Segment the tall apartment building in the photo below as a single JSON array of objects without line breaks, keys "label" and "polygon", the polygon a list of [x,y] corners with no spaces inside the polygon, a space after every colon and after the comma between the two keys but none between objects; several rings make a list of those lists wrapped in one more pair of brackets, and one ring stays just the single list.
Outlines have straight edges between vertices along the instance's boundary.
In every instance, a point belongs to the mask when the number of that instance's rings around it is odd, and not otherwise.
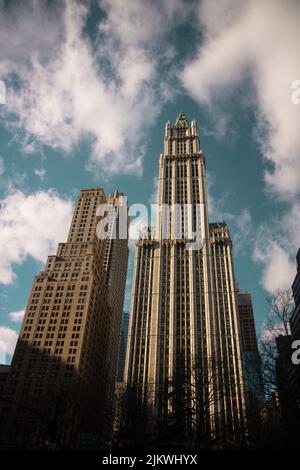
[{"label": "tall apartment building", "polygon": [[[137,242],[136,250],[126,367],[126,379],[128,386],[138,387],[139,393],[147,397],[158,414],[173,413],[176,403],[170,400],[170,387],[184,375],[186,402],[197,415],[197,424],[210,433],[212,438],[235,439],[243,430],[245,423],[245,388],[242,361],[241,339],[232,255],[232,245],[228,228],[225,223],[209,224],[204,154],[201,150],[196,121],[187,122],[184,113],[180,113],[174,126],[168,121],[165,127],[164,150],[159,159],[158,210],[158,230],[147,229]],[[198,239],[195,244],[191,231],[197,233]],[[168,210],[169,205],[176,205],[173,210]],[[187,422],[187,428],[195,426]],[[189,205],[185,212],[184,205]]]},{"label": "tall apartment building", "polygon": [[[96,235],[96,229],[99,218],[96,214],[99,205],[107,202],[103,190],[98,187],[80,191],[69,232],[67,242],[59,244],[56,255],[48,257],[44,270],[35,277],[12,362],[3,392],[4,401],[0,403],[1,423],[1,448],[31,448],[49,441],[52,446],[77,446],[83,435],[92,436],[97,446],[105,432],[105,416],[109,413],[110,403],[107,404],[107,390],[113,386],[110,382],[113,378],[111,371],[113,360],[109,355],[117,348],[119,311],[124,291],[127,264],[127,240],[122,240],[122,249],[106,240],[100,240]],[[113,262],[115,248],[118,253],[119,268],[115,271]],[[119,298],[114,305],[113,294],[118,292]],[[115,194],[112,199],[116,203],[119,194]],[[125,274],[119,276],[118,272],[123,270]]]}]

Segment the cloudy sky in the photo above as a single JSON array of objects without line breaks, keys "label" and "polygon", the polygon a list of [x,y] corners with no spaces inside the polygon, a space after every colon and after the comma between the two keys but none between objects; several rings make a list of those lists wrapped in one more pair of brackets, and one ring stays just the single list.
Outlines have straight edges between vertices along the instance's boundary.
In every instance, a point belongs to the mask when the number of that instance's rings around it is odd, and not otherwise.
[{"label": "cloudy sky", "polygon": [[[197,118],[202,148],[206,156],[211,221],[225,220],[229,225],[234,243],[235,270],[240,287],[252,293],[258,331],[262,324],[266,310],[265,297],[280,287],[289,287],[295,274],[295,256],[299,246],[300,216],[300,104],[292,103],[293,83],[300,78],[300,2],[296,0],[202,0],[104,0],[84,1],[0,0],[0,78],[6,87],[5,105],[2,94],[0,112],[0,341],[6,345],[7,355],[0,360],[10,362],[34,274],[42,270],[47,254],[54,254],[57,242],[65,240],[74,202],[81,187],[102,186],[107,194],[116,189],[126,192],[130,203],[150,203],[154,198],[159,154],[162,150],[163,128],[168,119],[174,122],[180,111],[185,111],[188,119]],[[132,270],[131,259],[127,283],[126,308],[129,307]]]}]

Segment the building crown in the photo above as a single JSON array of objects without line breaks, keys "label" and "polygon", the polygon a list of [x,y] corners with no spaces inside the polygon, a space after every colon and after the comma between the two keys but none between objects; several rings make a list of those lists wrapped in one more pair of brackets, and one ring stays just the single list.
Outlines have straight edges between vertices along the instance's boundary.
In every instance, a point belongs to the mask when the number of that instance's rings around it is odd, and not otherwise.
[{"label": "building crown", "polygon": [[184,112],[180,112],[176,120],[175,125],[178,128],[186,128],[188,127],[188,123],[186,119],[186,117]]}]

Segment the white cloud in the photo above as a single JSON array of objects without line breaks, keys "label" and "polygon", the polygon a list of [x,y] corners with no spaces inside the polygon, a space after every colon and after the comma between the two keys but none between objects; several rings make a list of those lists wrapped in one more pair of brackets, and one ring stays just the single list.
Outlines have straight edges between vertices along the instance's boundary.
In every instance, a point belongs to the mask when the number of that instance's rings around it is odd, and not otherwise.
[{"label": "white cloud", "polygon": [[173,27],[184,20],[190,12],[190,6],[180,0],[156,0],[150,1],[144,0],[131,0],[124,9],[124,4],[123,0],[101,0],[101,6],[106,12],[108,16],[108,20],[101,25],[101,29],[108,29],[112,28],[127,46],[135,46],[138,44],[148,44],[152,42],[154,38],[162,38],[171,25]]},{"label": "white cloud", "polygon": [[129,241],[130,245],[134,246],[136,241],[139,237],[142,230],[149,225],[149,218],[150,214],[148,209],[150,208],[142,204],[136,204],[130,205],[129,212],[130,221],[129,230]]},{"label": "white cloud", "polygon": [[39,0],[25,0],[21,2],[17,0],[11,0],[7,2],[0,0],[0,36],[1,50],[0,73],[3,75],[12,70],[19,70],[34,56],[43,61],[47,60],[51,58],[62,38],[62,32],[63,4],[60,2],[42,2]]},{"label": "white cloud", "polygon": [[[65,8],[61,10],[63,38],[56,46],[53,54],[42,61],[37,53],[32,55],[29,67],[16,68],[22,85],[18,90],[14,88],[8,89],[7,104],[5,109],[10,119],[5,122],[13,128],[17,128],[23,140],[24,150],[31,152],[35,149],[34,142],[50,145],[68,152],[84,137],[91,143],[91,157],[87,167],[92,169],[96,167],[107,173],[129,173],[142,174],[142,161],[145,151],[145,137],[148,126],[152,124],[157,116],[163,101],[165,86],[160,75],[159,62],[168,49],[168,43],[162,48],[158,48],[158,38],[162,37],[173,23],[171,19],[176,18],[180,22],[184,16],[183,2],[179,0],[152,2],[132,0],[124,6],[124,1],[104,0],[100,5],[107,15],[100,24],[96,43],[91,45],[90,40],[83,32],[89,10],[86,5],[73,0],[65,1]],[[14,26],[18,25],[19,19],[14,21]],[[16,71],[15,64],[10,70]]]},{"label": "white cloud", "polygon": [[261,284],[268,292],[273,293],[278,289],[289,289],[296,274],[296,263],[295,259],[299,246],[300,220],[300,203],[295,202],[285,211],[284,215],[267,221],[260,226],[256,234],[256,239],[253,252],[253,259],[263,267]]},{"label": "white cloud", "polygon": [[46,173],[46,170],[44,168],[38,169],[39,168],[35,169],[34,170],[35,175],[39,177],[41,180],[45,180],[44,179]]},{"label": "white cloud", "polygon": [[241,252],[244,248],[253,242],[253,232],[252,217],[250,212],[248,208],[243,208],[237,216],[235,216],[233,221],[234,225],[234,229],[232,235],[234,243],[234,249],[235,253]]},{"label": "white cloud", "polygon": [[13,355],[15,347],[17,342],[18,336],[15,330],[12,329],[7,327],[1,326],[0,327],[0,354],[1,362],[4,363],[7,361],[5,360],[7,355]]},{"label": "white cloud", "polygon": [[209,173],[207,173],[207,182],[208,204],[209,222],[224,222],[228,225],[233,242],[233,249],[235,254],[240,252],[253,243],[254,234],[254,230],[252,216],[248,208],[242,208],[238,213],[227,210],[229,193],[224,193],[221,197],[217,198],[213,195],[214,177]]},{"label": "white cloud", "polygon": [[21,322],[23,318],[25,313],[25,309],[23,309],[18,311],[12,312],[11,311],[8,315],[11,321],[16,323]]},{"label": "white cloud", "polygon": [[226,193],[220,198],[214,197],[212,190],[213,179],[209,173],[207,173],[207,196],[208,200],[209,222],[220,222],[231,219],[233,218],[233,214],[229,213],[225,208],[225,203],[227,196],[228,198],[228,193]]},{"label": "white cloud", "polygon": [[[198,4],[199,24],[203,34],[203,40],[197,51],[196,56],[183,70],[181,79],[188,92],[200,103],[205,105],[216,114],[216,110],[221,111],[221,131],[228,116],[222,114],[222,110],[238,86],[244,86],[242,101],[255,106],[256,112],[256,129],[255,136],[258,140],[266,163],[265,172],[265,184],[268,192],[285,201],[285,214],[268,220],[260,226],[255,234],[249,218],[250,213],[242,212],[236,222],[238,231],[235,240],[237,247],[246,240],[255,240],[252,258],[262,266],[262,285],[269,292],[274,292],[278,288],[290,287],[295,273],[295,265],[294,258],[299,245],[300,215],[300,205],[296,198],[300,191],[300,141],[299,137],[300,115],[300,107],[291,103],[291,83],[300,77],[299,35],[300,3],[292,0],[284,2],[277,0],[252,0],[248,2],[241,2],[237,0],[221,0],[217,2],[204,0]],[[225,214],[225,219],[230,221],[230,214]]]},{"label": "white cloud", "polygon": [[[199,21],[205,36],[194,60],[186,66],[182,74],[183,84],[197,101],[213,106],[231,91],[238,82],[247,84],[246,79],[250,77],[256,93],[257,115],[257,125],[260,130],[260,143],[265,158],[271,165],[265,172],[265,181],[269,190],[286,199],[292,198],[300,192],[300,141],[299,136],[300,114],[300,106],[293,105],[291,99],[291,83],[300,77],[299,35],[300,5],[299,1],[289,0],[283,2],[279,0],[254,0],[247,2],[236,0],[226,0],[215,2],[204,0],[199,3]],[[244,96],[249,92],[245,88]]]},{"label": "white cloud", "polygon": [[253,256],[255,261],[262,263],[264,265],[262,279],[262,285],[267,292],[274,293],[279,289],[289,289],[296,274],[295,263],[292,263],[287,253],[281,247],[278,243],[269,241],[265,251],[257,247],[255,248]]},{"label": "white cloud", "polygon": [[3,175],[5,169],[4,160],[2,156],[0,156],[0,176],[2,176],[2,173]]},{"label": "white cloud", "polygon": [[61,198],[54,192],[50,190],[48,192],[40,191],[30,195],[26,195],[20,191],[10,194],[0,201],[0,283],[9,284],[16,278],[13,269],[14,264],[20,264],[29,256],[39,261],[44,262],[48,254],[55,251],[57,242],[65,240],[68,228],[71,220],[72,210],[72,203]]}]

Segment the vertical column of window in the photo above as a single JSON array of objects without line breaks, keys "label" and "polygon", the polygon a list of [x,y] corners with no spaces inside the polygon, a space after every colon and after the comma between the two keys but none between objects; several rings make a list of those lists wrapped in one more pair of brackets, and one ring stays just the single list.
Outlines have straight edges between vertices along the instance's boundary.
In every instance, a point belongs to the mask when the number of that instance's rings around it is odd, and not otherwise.
[{"label": "vertical column of window", "polygon": [[191,372],[191,366],[190,362],[191,356],[191,335],[190,326],[191,328],[190,321],[190,293],[189,270],[190,261],[189,256],[189,251],[184,249],[185,265],[185,280],[184,284],[185,288],[184,296],[185,308],[185,347],[186,365],[189,376]]},{"label": "vertical column of window", "polygon": [[161,249],[161,273],[160,286],[161,292],[159,324],[159,328],[158,335],[160,355],[159,360],[159,370],[158,372],[160,384],[160,388],[162,392],[158,399],[161,400],[161,406],[164,408],[167,398],[167,389],[166,385],[168,373],[167,368],[166,358],[167,350],[167,336],[166,332],[167,314],[168,314],[167,307],[167,295],[168,291],[167,284],[167,246],[168,245],[164,244]]},{"label": "vertical column of window", "polygon": [[139,360],[138,364],[139,370],[139,380],[141,384],[143,381],[144,369],[144,365],[145,341],[145,331],[146,333],[145,324],[145,319],[147,316],[148,292],[147,286],[148,278],[147,259],[148,261],[148,246],[144,244],[143,249],[142,263],[141,270],[141,280],[142,278],[140,294],[141,292],[142,301],[140,313],[140,319],[138,327],[138,352]]},{"label": "vertical column of window", "polygon": [[169,166],[167,161],[165,164],[164,185],[164,196],[163,203],[169,204],[169,191],[168,184],[169,170]]},{"label": "vertical column of window", "polygon": [[[224,328],[226,336],[226,352],[225,352],[227,360],[226,379],[226,391],[227,395],[231,398],[229,403],[227,405],[229,410],[231,410],[232,404],[232,396],[235,401],[236,388],[235,381],[235,370],[234,357],[236,357],[235,352],[235,345],[236,343],[235,336],[233,336],[233,332],[228,324],[228,308],[227,303],[229,298],[231,303],[231,290],[230,281],[231,277],[229,272],[225,268],[225,264],[227,260],[227,240],[223,238],[222,263],[221,267],[222,273],[223,282],[224,290]],[[228,279],[229,284],[227,284],[226,279],[226,274]],[[232,342],[233,344],[233,350],[232,347]]]},{"label": "vertical column of window", "polygon": [[[182,165],[183,179],[183,187],[182,185],[183,193],[183,203],[184,205],[188,204],[189,200],[188,198],[187,179],[187,166],[188,162],[185,160]],[[185,219],[185,228],[184,226],[185,233],[188,238],[189,235],[189,231],[188,220],[189,214],[187,210],[184,211]]]},{"label": "vertical column of window", "polygon": [[206,357],[207,352],[206,333],[206,311],[205,300],[204,279],[204,275],[203,256],[203,252],[202,250],[199,254],[199,273],[200,283],[199,281],[200,288],[200,292],[199,301],[200,305],[201,325],[201,330],[203,337],[204,340],[202,341],[203,347],[203,352]]},{"label": "vertical column of window", "polygon": [[148,376],[149,360],[150,341],[151,327],[152,298],[153,277],[154,257],[154,246],[149,244],[148,249],[148,257],[147,261],[148,269],[147,283],[149,291],[147,295],[148,309],[147,314],[144,319],[145,325],[144,324],[145,334],[145,346],[146,354],[145,361],[144,380],[146,381]]},{"label": "vertical column of window", "polygon": [[[231,271],[232,262],[230,253],[227,254],[227,247],[228,246],[224,247],[224,251],[225,269],[226,271],[229,284],[229,296],[228,294],[231,315],[233,315],[234,309],[234,307],[232,299],[232,295],[234,288],[235,287],[231,285],[231,281],[233,274]],[[236,330],[235,323],[233,318],[231,318],[232,332],[232,333],[235,337],[237,333]]]},{"label": "vertical column of window", "polygon": [[[223,304],[224,313],[225,331],[228,338],[231,336],[231,324],[229,315],[228,300],[230,296],[228,292],[227,291],[225,296],[224,294],[224,306]],[[226,273],[227,275],[226,266],[226,253],[224,252],[222,257],[221,260],[221,269],[223,281],[223,283],[226,287]]]},{"label": "vertical column of window", "polygon": [[193,214],[192,226],[192,230],[195,234],[197,226],[196,222],[197,218],[197,199],[196,184],[195,175],[194,177],[195,169],[195,163],[193,159],[191,162],[191,180],[192,194]]},{"label": "vertical column of window", "polygon": [[[229,354],[231,350],[231,337],[227,333],[226,316],[225,303],[225,299],[227,299],[229,294],[226,281],[226,275],[223,269],[224,259],[224,242],[222,241],[220,252],[219,267],[219,276],[221,280],[221,286],[222,296],[220,299],[221,332],[223,352],[222,353],[224,370],[223,375],[224,386],[226,391],[226,395],[230,397],[230,372],[233,367],[233,364]],[[226,407],[230,406],[228,402]]]},{"label": "vertical column of window", "polygon": [[[176,320],[176,305],[174,306],[174,310],[172,313],[170,310],[170,296],[172,295],[170,291],[171,285],[170,275],[171,265],[171,246],[169,242],[168,244],[164,245],[163,250],[162,249],[164,259],[163,264],[164,265],[163,270],[164,283],[163,292],[164,314],[164,331],[162,334],[162,339],[161,339],[163,350],[163,366],[161,370],[162,386],[162,396],[163,398],[162,403],[164,407],[167,407],[168,399],[169,401],[168,392],[169,365],[170,353],[169,349],[174,338],[169,336],[170,332],[170,315],[174,315],[173,321]],[[173,366],[176,367],[176,364]]]},{"label": "vertical column of window", "polygon": [[[215,310],[214,323],[213,339],[215,347],[218,348],[217,344],[219,336],[218,321],[218,312],[217,297],[218,293],[217,276],[217,255],[218,245],[217,236],[215,232],[214,235],[213,233],[214,238],[212,246],[212,266],[213,270],[212,281],[212,287],[213,297],[212,302],[213,300]],[[218,355],[220,353],[216,350],[213,351],[214,355]]]},{"label": "vertical column of window", "polygon": [[166,371],[168,371],[169,359],[170,335],[169,337],[170,329],[170,302],[171,280],[171,276],[170,278],[171,270],[171,247],[169,243],[167,246],[166,254],[167,258],[166,277],[166,287],[167,291],[166,306],[166,329],[165,333],[166,339],[166,352],[165,365]]},{"label": "vertical column of window", "polygon": [[181,223],[180,232],[182,237],[184,236],[185,232],[185,220],[184,201],[184,191],[183,166],[182,162],[178,162],[178,172],[177,187],[177,191],[178,203],[181,207],[181,218],[180,225]]},{"label": "vertical column of window", "polygon": [[179,277],[179,299],[180,311],[179,332],[180,342],[179,346],[180,354],[180,366],[183,367],[184,363],[184,319],[185,321],[184,315],[185,305],[183,301],[184,293],[184,269],[185,271],[184,261],[182,257],[182,245],[179,245],[178,249],[179,249],[178,257]]},{"label": "vertical column of window", "polygon": [[180,287],[181,283],[180,256],[179,245],[175,245],[174,250],[174,256],[175,278],[175,289],[176,295],[175,299],[174,318],[175,327],[176,341],[174,342],[176,346],[176,363],[175,367],[179,370],[180,366],[180,345],[181,333],[180,329],[181,315],[181,289]]},{"label": "vertical column of window", "polygon": [[234,273],[230,272],[231,266],[229,258],[230,256],[228,242],[224,246],[224,262],[226,269],[229,284],[228,291],[228,296],[230,304],[231,320],[231,324],[230,335],[228,338],[229,346],[229,367],[231,383],[230,382],[231,390],[231,394],[234,395],[233,400],[236,402],[233,408],[235,416],[234,419],[238,419],[238,408],[236,404],[238,399],[241,403],[241,389],[237,390],[236,386],[236,382],[240,380],[239,373],[240,375],[240,366],[238,362],[238,345],[237,343],[238,339],[236,334],[235,319],[236,312],[235,307],[232,300],[232,296],[234,288],[231,284],[232,274]]},{"label": "vertical column of window", "polygon": [[219,265],[221,253],[221,245],[220,241],[217,245],[216,265],[216,273],[215,271],[217,289],[216,294],[216,301],[217,321],[218,343],[218,349],[217,353],[221,360],[223,359],[223,355],[222,353],[223,349],[222,344],[223,340],[224,340],[222,332],[222,322],[220,306],[220,302],[222,295],[222,285],[220,276]]},{"label": "vertical column of window", "polygon": [[[194,186],[195,200],[194,198],[195,203],[199,205],[200,203],[200,185],[198,167],[198,161],[196,158],[193,163],[194,173]],[[199,217],[199,221],[201,220],[200,209],[200,207],[198,207],[197,210],[197,216]]]},{"label": "vertical column of window", "polygon": [[131,356],[129,360],[129,367],[131,367],[131,371],[129,376],[134,382],[139,380],[138,372],[139,346],[139,326],[141,321],[142,311],[142,299],[140,293],[141,293],[142,285],[143,251],[143,247],[138,246],[136,252],[136,282],[133,303],[133,315],[131,337],[132,344],[131,351]]},{"label": "vertical column of window", "polygon": [[178,295],[178,300],[179,310],[178,308],[179,317],[177,318],[178,338],[179,362],[179,367],[185,369],[186,365],[186,313],[187,309],[186,300],[186,268],[187,270],[186,259],[185,246],[182,244],[178,245],[177,265],[178,285],[177,289]]},{"label": "vertical column of window", "polygon": [[[232,302],[232,292],[231,279],[230,266],[228,261],[227,252],[227,241],[223,240],[223,251],[222,253],[223,261],[226,267],[224,274],[224,295],[228,303],[229,301],[231,316],[232,314],[231,323],[232,327],[230,333],[226,337],[227,341],[226,345],[227,347],[226,351],[227,367],[227,373],[229,382],[227,385],[228,389],[227,392],[229,397],[234,397],[236,393],[235,384],[235,380],[234,373],[232,377],[232,371],[236,371],[235,370],[234,358],[236,358],[236,341],[233,314],[234,316],[234,306]],[[227,276],[227,283],[226,280],[226,274]]]},{"label": "vertical column of window", "polygon": [[[173,181],[173,164],[171,160],[169,163],[169,169],[168,188],[168,201],[169,207],[171,210],[172,199]],[[169,219],[170,235],[171,237],[172,229],[172,214],[170,209],[169,214]]]},{"label": "vertical column of window", "polygon": [[82,198],[81,195],[77,202],[73,218],[71,226],[69,236],[69,240],[67,241],[74,242],[75,240],[75,236],[77,229],[78,222],[79,216],[81,209],[81,204]]},{"label": "vertical column of window", "polygon": [[222,345],[222,349],[224,350],[224,354],[226,354],[227,347],[228,347],[226,331],[225,325],[224,308],[223,309],[224,301],[224,297],[227,297],[228,293],[227,292],[226,280],[223,276],[222,267],[222,261],[224,253],[224,246],[222,241],[219,253],[217,267],[218,284],[219,288],[218,293],[218,303],[220,323],[220,333]]},{"label": "vertical column of window", "polygon": [[195,332],[197,336],[199,343],[197,347],[197,355],[198,365],[201,367],[204,354],[206,350],[206,331],[205,308],[204,285],[203,274],[203,270],[202,251],[198,251],[200,252],[195,253],[195,281],[194,285],[195,293],[195,300],[196,306],[195,306],[197,318],[196,322],[197,328]]}]

